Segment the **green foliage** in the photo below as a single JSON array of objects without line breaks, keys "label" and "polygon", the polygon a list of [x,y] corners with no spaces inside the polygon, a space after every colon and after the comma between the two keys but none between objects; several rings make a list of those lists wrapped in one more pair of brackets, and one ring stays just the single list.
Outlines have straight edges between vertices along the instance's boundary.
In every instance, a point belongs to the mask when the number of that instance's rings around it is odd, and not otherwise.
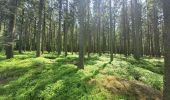
[{"label": "green foliage", "polygon": [[[120,55],[116,55],[112,64],[107,64],[105,68],[103,69],[102,73],[110,75],[113,75],[120,78],[131,80],[137,80],[142,82],[146,84],[151,86],[156,89],[161,90],[163,89],[163,70],[163,60],[161,59],[152,58],[148,59],[149,58],[143,58],[137,61],[133,57],[129,57],[125,58],[124,56]],[[104,60],[107,60],[107,58],[105,57],[101,58]]]},{"label": "green foliage", "polygon": [[[90,84],[90,80],[100,78],[100,75],[112,75],[123,79],[136,80],[144,82],[144,83],[153,87],[156,89],[162,90],[163,84],[162,78],[162,74],[156,73],[160,68],[162,71],[162,59],[158,60],[148,59],[142,59],[143,62],[139,62],[139,66],[137,61],[130,57],[126,59],[122,56],[118,55],[115,57],[113,62],[109,65],[109,59],[108,55],[104,55],[100,57],[96,55],[85,59],[85,70],[78,70],[76,65],[78,57],[77,55],[69,55],[65,58],[63,55],[59,56],[53,53],[48,54],[46,53],[41,57],[35,59],[35,52],[26,52],[23,54],[17,54],[15,51],[15,58],[6,60],[4,54],[0,54],[0,100],[7,100],[11,99],[24,100],[42,99],[49,100],[66,100],[64,99],[71,100],[108,100],[106,99],[113,100],[135,100],[134,98],[125,94],[121,94],[114,95],[107,89],[97,84]],[[143,67],[142,63],[144,63],[147,68]],[[136,64],[132,64],[133,61]]]}]

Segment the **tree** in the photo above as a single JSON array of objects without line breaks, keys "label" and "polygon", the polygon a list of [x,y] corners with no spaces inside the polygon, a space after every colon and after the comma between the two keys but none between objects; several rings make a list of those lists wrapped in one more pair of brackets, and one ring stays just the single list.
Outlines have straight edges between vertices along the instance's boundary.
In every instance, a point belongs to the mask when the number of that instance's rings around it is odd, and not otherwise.
[{"label": "tree", "polygon": [[140,42],[140,36],[142,35],[140,35],[142,23],[141,25],[141,15],[142,11],[141,13],[142,7],[142,6],[139,2],[138,0],[133,0],[131,1],[132,3],[131,7],[132,5],[132,17],[133,15],[132,20],[132,25],[133,37],[133,41],[134,45],[133,43],[133,49],[134,57],[137,59],[139,59],[141,55],[141,52],[140,45],[141,47]]},{"label": "tree", "polygon": [[21,29],[19,36],[19,53],[21,54],[22,53],[23,41],[23,30],[24,18],[24,9],[22,9],[22,14],[21,23],[21,27],[20,31]]},{"label": "tree", "polygon": [[59,25],[58,30],[57,43],[58,44],[57,49],[58,55],[62,54],[61,53],[62,45],[62,39],[61,32],[61,28],[62,24],[61,26],[62,22],[62,0],[59,0],[59,21],[58,25],[59,23],[58,27]]},{"label": "tree", "polygon": [[38,17],[39,15],[38,28],[38,32],[36,38],[37,36],[37,45],[36,50],[37,48],[36,52],[36,56],[39,57],[41,56],[41,50],[42,36],[42,15],[43,9],[44,5],[43,7],[44,3],[45,0],[39,0],[39,10]]},{"label": "tree", "polygon": [[45,49],[46,51],[46,6],[47,2],[45,0],[44,4],[44,8],[43,21],[42,34],[43,32],[42,37],[42,52],[43,54]]},{"label": "tree", "polygon": [[69,5],[68,0],[66,0],[66,4],[65,7],[66,5],[65,9],[65,13],[64,26],[64,41],[63,45],[65,53],[65,56],[67,56],[68,49],[67,51],[68,47],[67,49],[68,41],[67,42],[68,38],[67,39],[68,35],[68,31],[69,27],[68,17],[69,19],[68,12],[69,8],[68,7]]},{"label": "tree", "polygon": [[122,42],[121,46],[122,45],[123,50],[122,50],[125,56],[127,56],[129,53],[129,27],[128,16],[127,7],[128,9],[127,5],[127,1],[125,0],[123,0],[123,5],[122,9],[121,22],[122,31],[121,34],[122,32],[121,37],[123,38],[121,38],[123,42]]},{"label": "tree", "polygon": [[88,0],[87,3],[87,11],[88,9],[87,16],[87,42],[88,40],[87,44],[88,42],[87,46],[88,44],[87,50],[88,48],[88,57],[90,57],[91,49],[91,44],[92,40],[91,42],[92,37],[91,39],[91,34],[90,25],[91,27],[90,22],[90,16],[91,18],[90,14],[91,16],[90,12],[91,14],[90,5],[90,1],[92,0]]},{"label": "tree", "polygon": [[158,5],[157,7],[157,2],[158,1],[154,0],[153,9],[153,25],[154,39],[154,48],[155,46],[154,51],[154,55],[157,57],[161,57],[160,50],[160,44],[159,40],[161,39],[159,39],[160,33],[159,35],[158,21],[158,7],[157,9]]},{"label": "tree", "polygon": [[85,44],[84,39],[84,32],[85,26],[84,28],[85,23],[84,25],[85,21],[84,23],[85,19],[84,17],[85,13],[85,9],[84,9],[86,6],[84,0],[79,0],[78,9],[78,15],[80,28],[79,32],[80,30],[79,37],[79,62],[78,66],[80,69],[84,69],[84,42]]},{"label": "tree", "polygon": [[164,52],[165,60],[164,75],[164,87],[163,96],[163,100],[170,100],[170,27],[169,29],[170,25],[170,8],[169,3],[170,5],[170,0],[162,0],[163,4],[164,21],[165,26],[164,39]]},{"label": "tree", "polygon": [[8,59],[13,58],[13,53],[14,41],[15,29],[16,19],[17,5],[17,0],[10,0],[9,3],[9,12],[10,10],[9,16],[8,31],[6,35],[6,41],[5,39],[6,45],[5,43],[6,57]]},{"label": "tree", "polygon": [[110,0],[109,4],[109,8],[110,12],[109,11],[110,17],[110,32],[109,30],[110,36],[110,62],[114,61],[113,60],[113,39],[112,26],[113,22],[112,24],[112,0]]}]

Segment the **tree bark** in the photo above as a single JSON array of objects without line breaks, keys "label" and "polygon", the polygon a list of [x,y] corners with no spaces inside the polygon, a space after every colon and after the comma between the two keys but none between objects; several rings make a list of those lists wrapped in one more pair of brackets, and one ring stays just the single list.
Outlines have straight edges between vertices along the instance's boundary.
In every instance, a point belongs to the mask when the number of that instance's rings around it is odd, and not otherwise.
[{"label": "tree bark", "polygon": [[69,27],[68,23],[69,25],[68,20],[68,8],[69,4],[68,6],[68,0],[66,0],[66,6],[65,11],[66,15],[65,13],[64,27],[64,42],[63,44],[65,55],[66,58],[68,50],[67,51],[68,47],[67,49],[68,42],[67,38],[68,34],[68,28],[69,30],[68,25]]},{"label": "tree bark", "polygon": [[57,49],[58,55],[62,54],[61,53],[62,46],[62,42],[61,29],[62,13],[62,0],[59,0],[59,24],[58,22],[59,25],[58,30],[57,43],[58,44]]},{"label": "tree bark", "polygon": [[42,52],[43,54],[46,49],[46,1],[44,1],[44,9],[43,22],[43,29],[42,29],[43,31],[42,34],[43,32],[42,37]]},{"label": "tree bark", "polygon": [[112,26],[112,0],[110,0],[109,2],[109,6],[110,14],[109,12],[110,16],[110,32],[109,30],[110,34],[110,40],[109,38],[110,42],[110,62],[114,61],[113,60],[113,39]]},{"label": "tree bark", "polygon": [[17,5],[17,0],[10,0],[9,5],[9,12],[10,10],[9,19],[8,30],[6,38],[5,51],[6,49],[6,58],[8,59],[13,58],[13,51],[14,41],[15,29],[16,19]]},{"label": "tree bark", "polygon": [[38,17],[39,15],[38,27],[37,40],[37,46],[36,50],[37,48],[36,53],[36,57],[40,57],[41,55],[41,50],[42,36],[42,14],[43,10],[44,0],[39,0],[39,10]]},{"label": "tree bark", "polygon": [[156,57],[161,57],[160,48],[160,43],[159,45],[160,41],[159,43],[160,38],[159,40],[160,33],[159,35],[158,21],[158,11],[156,7],[156,1],[154,1],[153,12],[153,25],[154,39],[154,53]]},{"label": "tree bark", "polygon": [[24,8],[22,9],[22,13],[21,26],[21,31],[19,37],[19,53],[21,54],[22,53],[23,41],[23,30],[24,18]]},{"label": "tree bark", "polygon": [[85,22],[84,24],[85,18],[84,17],[85,13],[85,9],[84,9],[86,6],[84,0],[79,0],[78,10],[80,11],[78,13],[79,15],[78,14],[79,18],[80,29],[79,38],[79,62],[78,66],[80,69],[84,69],[84,42],[85,44],[84,39],[84,33],[85,31],[84,30],[85,26],[84,28]]},{"label": "tree bark", "polygon": [[170,7],[169,3],[170,5],[170,0],[162,0],[163,4],[164,21],[165,26],[164,39],[164,52],[165,60],[164,75],[164,87],[163,96],[163,100],[170,100]]}]

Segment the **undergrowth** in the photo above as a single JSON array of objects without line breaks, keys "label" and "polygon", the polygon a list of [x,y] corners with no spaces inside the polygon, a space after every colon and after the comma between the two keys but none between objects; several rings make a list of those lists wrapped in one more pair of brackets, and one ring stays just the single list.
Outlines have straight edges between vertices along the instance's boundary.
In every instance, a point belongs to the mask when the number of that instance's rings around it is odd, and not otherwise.
[{"label": "undergrowth", "polygon": [[110,65],[108,55],[104,55],[100,57],[94,54],[89,58],[86,57],[85,62],[85,70],[78,70],[76,64],[78,59],[78,55],[74,54],[74,55],[69,54],[66,58],[62,55],[58,56],[57,54],[53,53],[45,53],[42,57],[36,58],[34,52],[26,52],[22,54],[15,53],[15,58],[6,60],[4,54],[0,54],[0,100],[8,100],[12,99],[23,100],[35,100],[39,99],[52,100],[95,100],[135,100],[135,97],[131,97],[125,94],[113,94],[105,88],[99,85],[95,84],[90,84],[89,81],[96,78],[96,77],[100,78],[100,75],[111,75],[123,79],[140,81],[154,88],[162,91],[163,83],[162,79],[163,69],[163,60],[154,58],[151,59],[147,58],[143,58],[138,61],[131,57],[126,58],[121,55],[116,55],[112,63]]}]

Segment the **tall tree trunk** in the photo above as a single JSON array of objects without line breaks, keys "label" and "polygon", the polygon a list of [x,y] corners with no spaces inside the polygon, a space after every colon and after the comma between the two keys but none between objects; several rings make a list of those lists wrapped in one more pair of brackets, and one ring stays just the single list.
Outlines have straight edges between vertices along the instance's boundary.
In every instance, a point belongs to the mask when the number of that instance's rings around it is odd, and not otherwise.
[{"label": "tall tree trunk", "polygon": [[[71,28],[71,35],[70,33],[71,37],[70,42],[71,40],[70,45],[72,47],[70,47],[72,55],[74,51],[74,39],[75,25],[75,14],[73,10],[72,12],[72,16],[73,18],[71,24],[73,26],[69,27]],[[71,9],[76,9],[74,8],[73,8]]]},{"label": "tall tree trunk", "polygon": [[135,23],[134,21],[135,29],[135,39],[134,44],[135,42],[135,48],[134,55],[135,59],[139,59],[141,55],[140,46],[140,37],[141,23],[141,6],[138,2],[138,0],[134,0],[134,8],[135,12],[134,10],[134,15],[135,21],[134,19]]},{"label": "tall tree trunk", "polygon": [[58,44],[57,49],[58,55],[62,54],[61,53],[62,47],[62,42],[61,29],[62,13],[62,0],[59,0],[59,24],[58,22],[59,25],[58,30],[57,43]]},{"label": "tall tree trunk", "polygon": [[128,54],[128,41],[127,43],[128,40],[127,35],[128,37],[127,33],[128,35],[128,22],[127,9],[127,1],[123,0],[123,4],[122,13],[122,22],[123,20],[122,24],[123,28],[122,33],[123,41],[122,45],[123,43],[123,52],[126,57]]},{"label": "tall tree trunk", "polygon": [[43,31],[42,34],[43,32],[42,37],[42,53],[44,53],[44,51],[46,48],[46,0],[44,2],[44,9],[43,22],[43,28],[42,29]]},{"label": "tall tree trunk", "polygon": [[36,50],[37,48],[36,53],[36,57],[40,57],[41,55],[41,50],[42,36],[42,14],[43,10],[44,0],[39,0],[39,14],[38,12],[39,19],[38,24],[38,28],[37,39],[36,37],[37,41],[37,47]]},{"label": "tall tree trunk", "polygon": [[90,24],[90,0],[88,0],[87,7],[88,11],[87,18],[87,33],[88,37],[87,35],[88,41],[88,57],[90,57],[91,49],[92,49],[91,46],[92,40],[91,42],[91,37]]},{"label": "tall tree trunk", "polygon": [[5,47],[6,53],[6,58],[8,59],[13,58],[13,48],[14,42],[13,44],[14,40],[15,30],[16,19],[17,5],[17,0],[10,0],[9,5],[9,10],[10,12],[9,17],[8,30],[6,38],[6,43]]},{"label": "tall tree trunk", "polygon": [[109,30],[110,34],[110,40],[109,38],[110,42],[110,62],[114,61],[113,60],[113,39],[112,26],[112,0],[110,0],[109,2],[109,6],[110,14],[109,12],[110,16],[110,32]]},{"label": "tall tree trunk", "polygon": [[68,8],[69,4],[68,6],[68,0],[66,0],[66,6],[65,11],[66,15],[65,15],[64,28],[64,46],[65,58],[67,55],[68,50],[66,49],[68,49],[67,46],[68,45],[67,40],[68,42],[67,38],[68,34],[68,28],[69,30],[68,25],[69,27],[68,23],[69,25],[68,20]]},{"label": "tall tree trunk", "polygon": [[52,50],[52,11],[50,11],[49,20],[49,28],[48,41],[49,39],[48,44],[48,52],[51,52]]},{"label": "tall tree trunk", "polygon": [[23,41],[23,30],[24,18],[24,8],[22,9],[22,13],[21,26],[21,31],[19,37],[19,53],[21,54],[22,53]]},{"label": "tall tree trunk", "polygon": [[133,0],[131,0],[131,17],[132,27],[131,25],[132,29],[132,46],[131,51],[134,55],[135,49],[135,11],[134,13],[135,8],[133,2]]},{"label": "tall tree trunk", "polygon": [[36,50],[36,40],[37,28],[37,21],[35,17],[34,22],[34,29],[33,34],[34,38],[33,36],[33,41],[34,47],[33,45],[33,50]]},{"label": "tall tree trunk", "polygon": [[86,6],[84,0],[79,0],[78,9],[79,11],[78,12],[79,16],[78,14],[80,27],[79,40],[79,62],[78,66],[80,69],[84,69],[84,42],[85,44],[84,39],[84,33],[85,31],[84,30],[85,26],[84,28],[85,22],[84,23],[85,19],[84,17],[85,13],[85,9],[84,9]]},{"label": "tall tree trunk", "polygon": [[97,39],[97,51],[100,57],[101,55],[101,8],[102,10],[101,6],[102,0],[98,0],[98,19],[97,24],[98,22],[97,27],[97,36],[98,34]]},{"label": "tall tree trunk", "polygon": [[164,87],[163,96],[163,100],[170,100],[170,7],[169,3],[170,5],[170,0],[162,0],[163,4],[164,20],[165,26],[164,41],[164,51],[165,49],[164,53],[165,59],[164,76]]},{"label": "tall tree trunk", "polygon": [[161,56],[160,49],[160,43],[159,45],[160,41],[159,43],[160,37],[159,39],[160,33],[159,35],[158,21],[158,11],[156,5],[156,1],[154,1],[154,2],[153,6],[154,4],[153,9],[153,25],[154,39],[154,53],[156,57],[160,57]]}]

